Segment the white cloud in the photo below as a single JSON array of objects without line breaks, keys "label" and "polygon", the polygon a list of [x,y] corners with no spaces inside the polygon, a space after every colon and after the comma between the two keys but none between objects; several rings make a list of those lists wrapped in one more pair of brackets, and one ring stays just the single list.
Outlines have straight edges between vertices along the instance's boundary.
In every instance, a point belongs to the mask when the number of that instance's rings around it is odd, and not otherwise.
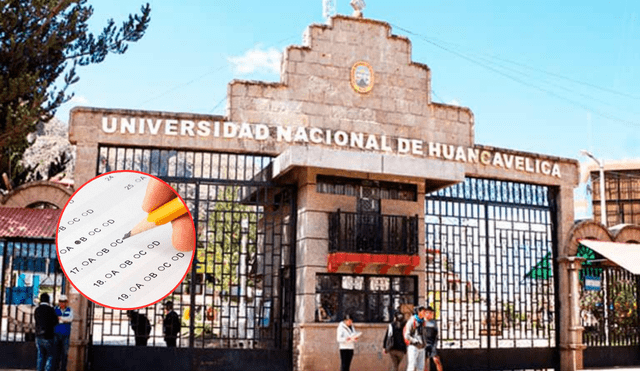
[{"label": "white cloud", "polygon": [[279,73],[282,56],[282,52],[274,48],[264,49],[259,45],[257,45],[253,48],[248,50],[241,56],[228,57],[228,61],[233,65],[235,73],[240,74],[249,74],[257,72]]},{"label": "white cloud", "polygon": [[447,103],[450,105],[456,106],[460,106],[461,105],[459,101],[460,100],[458,100],[454,98],[454,99],[451,100]]},{"label": "white cloud", "polygon": [[88,103],[89,102],[87,98],[82,96],[74,96],[69,102],[83,105]]}]

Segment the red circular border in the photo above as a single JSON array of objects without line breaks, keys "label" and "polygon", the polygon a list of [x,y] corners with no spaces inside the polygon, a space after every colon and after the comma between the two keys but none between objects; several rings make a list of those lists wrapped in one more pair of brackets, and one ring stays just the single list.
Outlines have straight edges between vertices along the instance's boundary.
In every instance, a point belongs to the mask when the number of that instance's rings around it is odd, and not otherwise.
[{"label": "red circular border", "polygon": [[188,207],[187,208],[188,215],[190,216],[192,223],[194,237],[194,243],[191,260],[184,275],[177,285],[165,295],[156,301],[139,307],[125,308],[112,307],[98,302],[90,298],[79,290],[70,278],[65,269],[60,258],[58,243],[58,233],[62,216],[70,200],[86,185],[97,179],[110,174],[122,172],[142,174],[156,179],[163,183],[172,190],[186,207],[186,202],[182,198],[167,182],[151,174],[133,170],[116,170],[99,175],[86,182],[75,191],[69,199],[62,210],[59,217],[56,232],[56,252],[60,266],[66,278],[73,287],[86,299],[94,303],[111,309],[120,310],[134,310],[144,308],[155,304],[161,301],[170,295],[182,283],[192,267],[194,256],[195,258],[196,253],[195,249],[197,244],[196,237],[195,225],[193,222],[193,217]]}]

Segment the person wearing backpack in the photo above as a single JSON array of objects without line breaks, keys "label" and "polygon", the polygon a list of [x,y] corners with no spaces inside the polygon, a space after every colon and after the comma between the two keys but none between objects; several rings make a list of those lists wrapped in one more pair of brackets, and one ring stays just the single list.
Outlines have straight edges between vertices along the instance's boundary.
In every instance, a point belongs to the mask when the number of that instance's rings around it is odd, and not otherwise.
[{"label": "person wearing backpack", "polygon": [[407,349],[404,339],[403,331],[405,323],[404,320],[404,316],[401,312],[397,311],[394,316],[394,321],[390,323],[383,339],[383,353],[388,354],[392,361],[393,371],[399,371],[399,366],[406,353]]},{"label": "person wearing backpack", "polygon": [[425,363],[425,350],[426,346],[425,331],[425,321],[427,310],[424,306],[420,306],[414,310],[414,315],[410,317],[410,318],[405,325],[403,333],[405,342],[407,346],[407,371],[424,371]]}]

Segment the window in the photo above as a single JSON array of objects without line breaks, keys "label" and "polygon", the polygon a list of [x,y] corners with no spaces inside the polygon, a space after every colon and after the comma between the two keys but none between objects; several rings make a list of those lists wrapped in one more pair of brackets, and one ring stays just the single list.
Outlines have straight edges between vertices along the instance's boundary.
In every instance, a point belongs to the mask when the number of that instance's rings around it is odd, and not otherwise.
[{"label": "window", "polygon": [[361,191],[364,187],[378,196],[375,198],[396,200],[413,201],[417,201],[417,186],[413,184],[396,183],[379,181],[322,175],[318,175],[316,181],[316,192],[340,195],[353,196],[357,196],[361,195]]},{"label": "window", "polygon": [[337,322],[343,319],[345,314],[349,313],[356,322],[390,322],[393,317],[393,312],[399,308],[401,304],[417,305],[417,276],[390,276],[326,274],[316,274],[316,322]]}]

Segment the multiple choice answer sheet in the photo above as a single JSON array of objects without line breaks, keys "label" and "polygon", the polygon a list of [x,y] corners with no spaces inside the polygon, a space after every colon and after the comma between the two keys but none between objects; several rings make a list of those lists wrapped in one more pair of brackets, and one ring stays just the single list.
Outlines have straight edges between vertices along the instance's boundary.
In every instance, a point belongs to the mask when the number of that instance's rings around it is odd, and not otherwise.
[{"label": "multiple choice answer sheet", "polygon": [[59,261],[65,274],[75,288],[88,299],[100,305],[118,309],[135,309],[155,303],[173,291],[186,275],[191,263],[193,252],[181,252],[174,249],[171,242],[171,222],[123,240],[123,236],[148,215],[141,207],[148,183],[152,176],[143,173],[130,171],[121,171],[104,174],[88,182],[75,193],[65,208],[60,218],[57,235],[57,245]]}]

